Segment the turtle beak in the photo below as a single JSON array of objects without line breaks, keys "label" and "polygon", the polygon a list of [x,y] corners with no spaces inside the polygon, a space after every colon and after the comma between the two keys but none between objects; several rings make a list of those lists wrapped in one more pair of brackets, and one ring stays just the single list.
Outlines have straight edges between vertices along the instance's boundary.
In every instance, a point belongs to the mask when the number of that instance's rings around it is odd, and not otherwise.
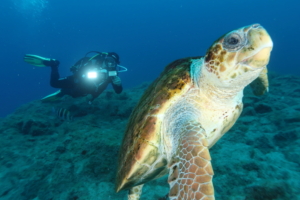
[{"label": "turtle beak", "polygon": [[273,46],[273,42],[272,42],[271,38],[265,29],[261,26],[257,24],[255,24],[244,28],[244,32],[246,32],[248,41],[248,44],[240,54],[239,56],[241,59],[241,64],[246,65],[250,68],[255,69],[260,69],[264,67],[268,64],[270,58],[270,54],[272,50]]},{"label": "turtle beak", "polygon": [[271,50],[272,50],[272,47],[265,47],[267,48],[260,49],[257,53],[252,56],[245,59],[240,62],[242,65],[246,65],[247,66],[251,69],[256,69],[265,67],[269,62]]},{"label": "turtle beak", "polygon": [[267,67],[268,62],[269,64],[270,54],[271,52],[273,47],[273,43],[271,39],[271,38],[267,32],[262,26],[258,25],[252,25],[249,29],[247,35],[248,33],[248,41],[249,39],[251,45],[247,48],[249,49],[253,48],[256,49],[254,54],[242,62],[245,65],[254,70],[257,69],[262,69],[262,70],[259,75],[250,85],[255,95],[262,95],[266,92],[268,92],[269,84],[267,72],[268,72]]}]

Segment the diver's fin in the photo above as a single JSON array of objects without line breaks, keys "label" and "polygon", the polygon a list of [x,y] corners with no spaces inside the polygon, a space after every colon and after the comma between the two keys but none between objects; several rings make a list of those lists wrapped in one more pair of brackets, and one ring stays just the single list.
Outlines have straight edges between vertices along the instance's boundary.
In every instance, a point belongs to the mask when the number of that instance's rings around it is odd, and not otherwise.
[{"label": "diver's fin", "polygon": [[40,100],[43,102],[51,102],[56,101],[60,99],[62,95],[61,90],[58,90],[58,91],[49,95],[48,95]]},{"label": "diver's fin", "polygon": [[262,95],[266,92],[268,92],[269,88],[269,84],[268,77],[267,73],[268,73],[267,67],[265,67],[260,74],[250,85],[254,94],[254,95],[258,96]]},{"label": "diver's fin", "polygon": [[39,67],[46,67],[45,62],[49,62],[52,60],[49,58],[45,58],[40,56],[29,54],[25,54],[24,59],[24,61],[32,65]]}]

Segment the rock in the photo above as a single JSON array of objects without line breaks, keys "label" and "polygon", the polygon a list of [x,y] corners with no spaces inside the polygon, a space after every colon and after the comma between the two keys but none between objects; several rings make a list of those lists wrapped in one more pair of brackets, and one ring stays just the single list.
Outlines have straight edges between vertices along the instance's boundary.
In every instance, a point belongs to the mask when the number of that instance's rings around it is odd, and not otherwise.
[{"label": "rock", "polygon": [[[131,112],[149,83],[145,83],[132,89],[126,89],[122,95],[115,94],[112,90],[107,90],[90,104],[83,98],[72,98],[67,96],[54,103],[42,103],[38,101],[34,101],[22,106],[9,116],[1,120],[0,133],[1,137],[0,144],[0,163],[1,169],[0,196],[1,200],[20,199],[47,200],[54,199],[73,200],[108,199],[121,200],[127,195],[127,191],[122,191],[117,194],[113,191],[114,185],[119,147]],[[246,88],[244,100],[244,111],[231,130],[223,136],[221,140],[211,148],[212,164],[215,172],[214,181],[216,192],[216,199],[297,199],[300,195],[299,184],[300,176],[299,169],[300,145],[299,92],[300,78],[289,76],[280,76],[272,74],[270,81],[270,93],[261,97],[254,96],[250,88]],[[164,196],[170,190],[165,177],[144,185],[143,196],[148,199],[157,199]],[[52,115],[52,106],[67,109],[75,115],[74,120],[69,122],[58,119]]]},{"label": "rock", "polygon": [[283,147],[289,145],[295,141],[299,139],[300,135],[299,136],[300,130],[300,128],[294,128],[289,130],[281,131],[275,135],[274,134],[273,140],[276,145],[280,147]]},{"label": "rock", "polygon": [[273,110],[271,106],[267,104],[263,103],[260,103],[256,104],[254,108],[257,113],[262,114],[272,112]]}]

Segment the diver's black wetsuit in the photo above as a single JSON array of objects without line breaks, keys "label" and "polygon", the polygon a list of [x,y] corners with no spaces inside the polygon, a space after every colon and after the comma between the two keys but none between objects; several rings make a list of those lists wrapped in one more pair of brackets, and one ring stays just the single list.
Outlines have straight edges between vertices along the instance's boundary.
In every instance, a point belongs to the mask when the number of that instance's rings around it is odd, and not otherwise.
[{"label": "diver's black wetsuit", "polygon": [[122,89],[122,85],[117,85],[113,84],[112,79],[112,77],[106,77],[106,79],[99,85],[95,85],[95,83],[90,81],[85,81],[80,77],[76,77],[75,75],[69,76],[65,78],[60,79],[60,76],[58,70],[58,66],[52,66],[51,69],[50,85],[55,88],[61,88],[61,92],[60,92],[59,96],[68,95],[69,95],[75,98],[78,97],[85,96],[89,94],[93,96],[92,100],[96,98],[105,90],[109,83],[111,83],[115,92],[118,94],[122,92],[123,88]]}]

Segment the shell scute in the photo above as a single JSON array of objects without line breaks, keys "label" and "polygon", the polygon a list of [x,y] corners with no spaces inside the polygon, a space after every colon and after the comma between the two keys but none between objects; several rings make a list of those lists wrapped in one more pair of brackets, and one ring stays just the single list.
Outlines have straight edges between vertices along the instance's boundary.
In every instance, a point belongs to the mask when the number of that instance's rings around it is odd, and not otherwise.
[{"label": "shell scute", "polygon": [[[169,100],[179,95],[186,85],[191,83],[190,70],[192,59],[199,59],[200,57],[181,59],[175,61],[169,64],[161,74],[148,88],[133,111],[126,129],[119,155],[119,166],[117,174],[117,180],[116,189],[117,191],[141,184],[149,179],[152,179],[164,175],[167,167],[167,163],[163,153],[159,147],[161,143],[161,134],[160,136],[161,120],[158,116],[160,114],[164,114],[169,102]],[[155,165],[150,171],[148,166]]]}]

